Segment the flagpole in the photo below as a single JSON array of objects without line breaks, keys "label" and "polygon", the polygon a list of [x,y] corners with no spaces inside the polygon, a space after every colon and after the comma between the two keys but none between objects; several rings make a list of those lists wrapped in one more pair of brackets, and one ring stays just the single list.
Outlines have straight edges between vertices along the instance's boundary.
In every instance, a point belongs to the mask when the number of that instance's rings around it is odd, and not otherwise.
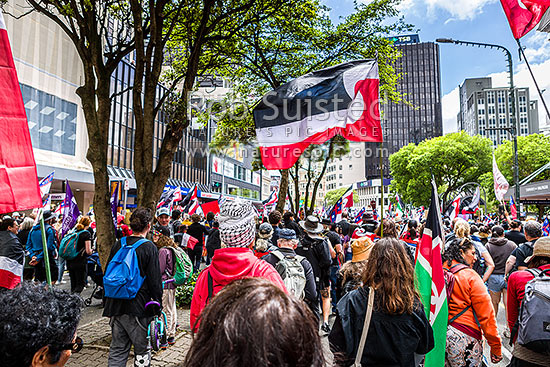
[{"label": "flagpole", "polygon": [[524,50],[521,44],[519,39],[516,39],[519,49],[527,66],[534,83],[542,103],[546,111],[547,116],[550,122],[550,113],[547,105],[544,99],[541,91],[536,80],[530,65],[525,55]]},{"label": "flagpole", "polygon": [[380,171],[381,183],[380,188],[381,186],[381,212],[380,233],[380,237],[383,237],[383,231],[384,211],[384,183],[383,178],[384,180],[383,165],[383,144],[384,143],[380,142]]},{"label": "flagpole", "polygon": [[47,284],[51,287],[51,273],[49,259],[49,255],[47,246],[46,237],[45,227],[43,215],[43,209],[40,209],[39,213],[38,214],[40,219],[41,235],[42,239],[43,255],[43,259],[45,267],[46,277]]}]

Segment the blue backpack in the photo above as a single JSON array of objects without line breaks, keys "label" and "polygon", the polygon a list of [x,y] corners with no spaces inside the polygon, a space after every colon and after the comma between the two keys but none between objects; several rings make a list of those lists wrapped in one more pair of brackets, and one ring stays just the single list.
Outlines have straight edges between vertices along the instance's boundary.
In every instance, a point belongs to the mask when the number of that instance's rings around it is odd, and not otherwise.
[{"label": "blue backpack", "polygon": [[136,251],[137,248],[148,240],[142,238],[130,246],[126,245],[127,237],[121,238],[121,247],[114,256],[108,265],[103,279],[104,285],[105,296],[111,298],[129,300],[135,298],[144,281],[145,277],[141,277]]}]

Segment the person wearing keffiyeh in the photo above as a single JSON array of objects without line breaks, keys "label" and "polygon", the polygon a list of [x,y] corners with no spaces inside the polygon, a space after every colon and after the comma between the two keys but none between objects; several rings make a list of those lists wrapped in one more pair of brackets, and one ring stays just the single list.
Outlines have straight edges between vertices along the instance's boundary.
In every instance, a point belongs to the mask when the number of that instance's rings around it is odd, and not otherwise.
[{"label": "person wearing keffiyeh", "polygon": [[[198,277],[192,299],[190,321],[191,327],[196,333],[200,323],[200,314],[211,298],[224,287],[234,280],[247,277],[261,277],[269,280],[287,293],[282,279],[275,269],[268,263],[255,257],[251,249],[255,239],[255,219],[257,212],[249,201],[237,199],[233,201],[225,200],[220,204],[220,212],[216,218],[219,223],[219,228],[222,248],[215,250],[211,265],[204,269]],[[209,292],[209,281],[211,285],[211,292]]]}]

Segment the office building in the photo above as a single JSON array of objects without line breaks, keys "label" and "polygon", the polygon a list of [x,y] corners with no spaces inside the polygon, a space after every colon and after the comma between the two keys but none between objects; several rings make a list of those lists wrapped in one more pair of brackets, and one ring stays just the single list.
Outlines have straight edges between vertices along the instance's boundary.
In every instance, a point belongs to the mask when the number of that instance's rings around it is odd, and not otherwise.
[{"label": "office building", "polygon": [[[511,109],[510,89],[505,87],[493,88],[491,78],[472,78],[464,81],[459,90],[460,102],[460,110],[457,116],[457,129],[465,131],[470,135],[480,135],[490,139],[495,147],[505,140],[510,140],[510,133],[504,129],[512,126],[510,121]],[[538,112],[538,101],[530,99],[529,88],[521,88],[517,87],[514,92],[515,102],[515,113],[519,136],[525,136],[539,131]]]},{"label": "office building", "polygon": [[[380,178],[382,169],[385,178],[390,176],[388,157],[404,146],[413,143],[417,144],[425,140],[442,135],[441,83],[440,78],[439,46],[431,42],[420,42],[419,35],[405,35],[391,38],[395,48],[402,52],[402,57],[397,60],[394,66],[396,72],[403,74],[396,87],[398,92],[402,94],[408,103],[401,102],[396,104],[391,102],[382,104],[383,118],[382,125],[384,141],[381,148],[379,143],[366,143],[365,156],[365,175],[367,180]],[[383,159],[381,168],[380,155]]]}]

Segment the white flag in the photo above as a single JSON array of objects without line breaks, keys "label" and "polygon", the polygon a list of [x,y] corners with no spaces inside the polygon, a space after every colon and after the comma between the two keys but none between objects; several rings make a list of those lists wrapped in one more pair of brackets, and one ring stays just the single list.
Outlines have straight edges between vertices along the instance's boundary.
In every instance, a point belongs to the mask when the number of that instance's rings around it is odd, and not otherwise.
[{"label": "white flag", "polygon": [[505,194],[508,190],[509,189],[509,185],[506,179],[500,171],[497,165],[496,160],[494,154],[493,155],[493,167],[494,185],[495,195],[497,199],[499,202],[503,200]]}]

